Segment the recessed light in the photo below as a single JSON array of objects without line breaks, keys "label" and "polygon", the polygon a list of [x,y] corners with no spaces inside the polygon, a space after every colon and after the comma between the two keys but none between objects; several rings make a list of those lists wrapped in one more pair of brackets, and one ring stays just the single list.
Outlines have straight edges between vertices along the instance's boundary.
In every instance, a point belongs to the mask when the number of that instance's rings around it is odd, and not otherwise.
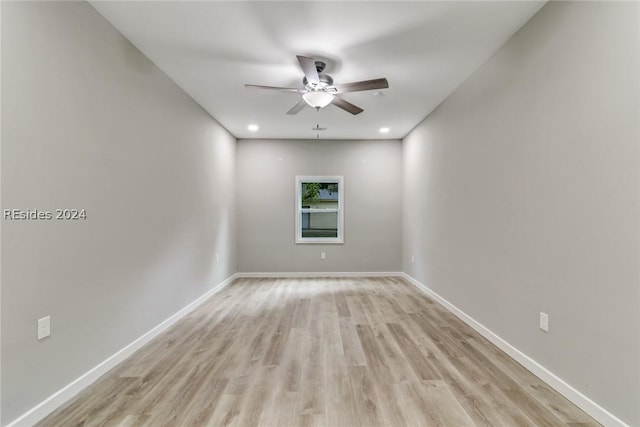
[{"label": "recessed light", "polygon": [[259,126],[255,124],[252,124],[248,125],[248,130],[252,132],[255,132],[259,130]]},{"label": "recessed light", "polygon": [[390,128],[388,127],[381,127],[379,130],[380,133],[388,133],[390,130]]}]

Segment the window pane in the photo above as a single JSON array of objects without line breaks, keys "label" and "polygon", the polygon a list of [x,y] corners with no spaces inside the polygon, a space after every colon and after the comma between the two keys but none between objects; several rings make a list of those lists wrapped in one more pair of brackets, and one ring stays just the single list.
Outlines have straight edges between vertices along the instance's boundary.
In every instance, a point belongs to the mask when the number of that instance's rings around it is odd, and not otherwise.
[{"label": "window pane", "polygon": [[327,209],[338,209],[339,193],[339,189],[338,182],[303,182],[301,190],[302,197],[301,198],[302,208]]},{"label": "window pane", "polygon": [[303,238],[338,238],[338,212],[313,212],[309,213],[301,213],[302,235]]}]

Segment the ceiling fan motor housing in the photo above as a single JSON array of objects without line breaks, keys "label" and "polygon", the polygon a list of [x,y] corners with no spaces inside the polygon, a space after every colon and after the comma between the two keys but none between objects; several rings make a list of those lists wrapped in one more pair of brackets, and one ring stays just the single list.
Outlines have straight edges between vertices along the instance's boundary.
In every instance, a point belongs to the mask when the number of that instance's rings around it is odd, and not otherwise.
[{"label": "ceiling fan motor housing", "polygon": [[333,85],[333,78],[330,76],[326,74],[318,74],[320,82],[318,86],[313,87],[315,86],[310,85],[306,77],[307,76],[303,77],[303,83],[306,89],[311,91],[325,88]]},{"label": "ceiling fan motor housing", "polygon": [[316,69],[318,73],[319,80],[320,82],[318,86],[313,86],[308,83],[307,76],[303,77],[303,84],[307,90],[314,91],[321,90],[325,88],[333,85],[333,79],[330,75],[326,74],[322,74],[322,71],[326,68],[326,63],[322,61],[316,60],[315,63]]}]

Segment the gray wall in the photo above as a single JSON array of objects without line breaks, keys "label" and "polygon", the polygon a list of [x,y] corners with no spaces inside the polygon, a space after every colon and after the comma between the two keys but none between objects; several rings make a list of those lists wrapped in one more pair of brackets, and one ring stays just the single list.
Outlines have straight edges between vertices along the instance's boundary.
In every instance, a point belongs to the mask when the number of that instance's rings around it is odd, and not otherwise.
[{"label": "gray wall", "polygon": [[[238,259],[238,272],[348,272],[401,271],[401,219],[402,153],[400,140],[339,141],[335,140],[239,140],[237,146]],[[295,214],[295,175],[344,175],[345,234],[344,245],[295,244],[294,224]],[[327,260],[320,260],[320,251],[327,252]]]},{"label": "gray wall", "polygon": [[[235,235],[234,188],[235,140],[85,2],[47,3],[2,2],[2,208],[53,210],[57,208],[85,208],[88,216],[87,221],[3,221],[2,250],[2,388],[3,423],[11,421],[183,307],[235,272]],[[52,316],[52,337],[40,342],[36,341],[36,319],[48,315]]]},{"label": "gray wall", "polygon": [[[404,162],[404,270],[613,413],[632,425],[640,425],[638,399],[640,395],[640,208],[640,130],[639,3],[550,2],[461,87],[403,140]],[[550,333],[538,329],[539,311],[550,314]]]}]

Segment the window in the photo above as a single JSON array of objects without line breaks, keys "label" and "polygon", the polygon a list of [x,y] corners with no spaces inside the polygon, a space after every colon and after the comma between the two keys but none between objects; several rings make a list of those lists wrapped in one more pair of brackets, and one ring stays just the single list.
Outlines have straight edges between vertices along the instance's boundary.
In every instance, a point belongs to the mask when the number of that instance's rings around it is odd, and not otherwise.
[{"label": "window", "polygon": [[296,176],[296,243],[343,243],[343,176]]}]

